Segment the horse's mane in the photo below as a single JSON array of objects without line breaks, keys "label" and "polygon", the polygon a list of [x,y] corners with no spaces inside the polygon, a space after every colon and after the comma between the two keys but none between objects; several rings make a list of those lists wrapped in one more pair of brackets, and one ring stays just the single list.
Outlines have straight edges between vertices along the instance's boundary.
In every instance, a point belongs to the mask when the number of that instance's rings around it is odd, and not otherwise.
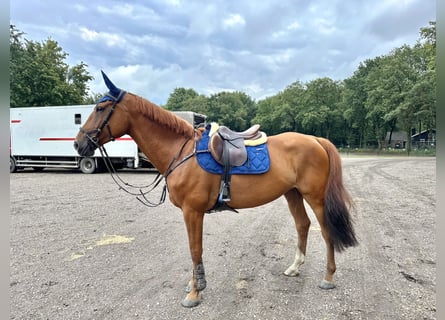
[{"label": "horse's mane", "polygon": [[135,105],[139,113],[162,126],[188,138],[192,138],[194,134],[194,127],[190,123],[171,112],[162,108],[151,102],[142,97],[127,92],[128,95],[132,96],[136,101]]}]

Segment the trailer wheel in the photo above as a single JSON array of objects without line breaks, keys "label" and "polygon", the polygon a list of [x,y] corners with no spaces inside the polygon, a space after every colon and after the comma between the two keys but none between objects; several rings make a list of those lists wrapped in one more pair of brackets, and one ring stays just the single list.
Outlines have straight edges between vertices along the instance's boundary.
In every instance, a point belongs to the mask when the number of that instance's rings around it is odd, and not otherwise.
[{"label": "trailer wheel", "polygon": [[94,159],[93,158],[85,157],[87,158],[82,158],[80,162],[80,169],[83,173],[90,174],[95,172],[96,170],[96,163]]},{"label": "trailer wheel", "polygon": [[16,161],[14,157],[10,156],[10,173],[13,173],[17,171]]}]

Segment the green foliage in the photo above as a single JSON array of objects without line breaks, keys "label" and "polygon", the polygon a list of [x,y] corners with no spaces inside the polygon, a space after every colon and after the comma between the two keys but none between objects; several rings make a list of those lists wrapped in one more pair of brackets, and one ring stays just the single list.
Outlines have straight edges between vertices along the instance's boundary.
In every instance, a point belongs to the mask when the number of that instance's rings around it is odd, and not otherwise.
[{"label": "green foliage", "polygon": [[345,141],[338,141],[342,139],[339,137],[335,138],[331,135],[335,134],[335,128],[341,127],[343,120],[340,107],[342,88],[342,83],[333,81],[332,79],[324,77],[309,82],[306,86],[306,92],[304,97],[305,101],[305,112],[301,115],[303,128],[307,133],[325,137],[332,140],[336,143],[342,143]]},{"label": "green foliage", "polygon": [[[415,46],[411,47],[406,45],[396,48],[387,54],[363,61],[352,76],[342,81],[335,81],[327,77],[316,79],[307,83],[296,81],[277,94],[255,102],[243,92],[220,92],[207,97],[200,95],[192,89],[176,88],[167,102],[166,108],[172,110],[190,110],[206,114],[209,121],[214,121],[228,126],[235,130],[242,130],[255,123],[260,124],[262,129],[270,135],[288,131],[295,131],[329,138],[336,145],[347,150],[354,148],[371,149],[375,148],[381,152],[386,145],[385,139],[387,132],[404,131],[411,133],[413,127],[418,132],[436,127],[435,26],[435,22],[430,22],[430,26],[420,30],[421,37]],[[407,152],[411,149],[410,133],[408,136]]]},{"label": "green foliage", "polygon": [[203,95],[198,94],[194,89],[176,88],[170,96],[164,108],[174,111],[192,111],[206,115],[208,123],[214,121],[222,125],[228,126],[235,130],[243,130],[251,124],[251,119],[255,116],[256,110],[256,103],[247,94],[240,92],[222,92],[212,95],[208,98]]},{"label": "green foliage", "polygon": [[[384,140],[386,133],[400,130],[410,133],[414,127],[417,132],[427,129],[435,128],[436,103],[435,94],[436,83],[435,78],[435,22],[430,22],[430,28],[422,28],[420,33],[422,37],[414,47],[404,46],[392,50],[389,54],[370,59],[361,64],[353,76],[345,80],[345,88],[343,96],[343,104],[345,108],[344,116],[350,129],[348,140],[348,144],[363,147],[376,143],[380,150],[386,145]],[[407,151],[410,152],[412,135],[408,134]]]},{"label": "green foliage", "polygon": [[205,96],[198,94],[195,90],[191,89],[180,88],[176,88],[170,95],[169,99],[164,107],[168,110],[175,111],[193,111],[198,113],[207,115],[207,100]]},{"label": "green foliage", "polygon": [[279,102],[277,97],[270,97],[263,100],[259,101],[257,105],[258,107],[256,117],[252,119],[252,122],[261,124],[262,130],[271,134],[275,134],[279,133],[285,123],[282,119],[281,114],[276,110],[279,110]]},{"label": "green foliage", "polygon": [[219,124],[227,126],[235,130],[241,131],[246,129],[246,127],[250,126],[250,121],[256,112],[255,102],[247,95],[241,92],[221,92],[216,94],[211,95],[208,100],[208,107],[206,115],[208,116],[208,121],[214,121],[219,123]]},{"label": "green foliage", "polygon": [[270,97],[258,102],[257,113],[256,117],[252,119],[251,123],[258,123],[262,125],[262,130],[271,134],[276,134],[287,131],[299,131],[301,128],[301,121],[299,115],[302,109],[303,95],[305,90],[303,84],[299,82],[294,82],[283,91],[274,96]]},{"label": "green foliage", "polygon": [[367,119],[367,112],[365,106],[365,102],[367,98],[367,92],[365,86],[365,79],[369,71],[367,67],[364,63],[361,63],[358,69],[351,78],[344,80],[344,87],[342,99],[343,118],[345,119],[345,125],[347,126],[348,130],[345,137],[347,145],[352,145],[364,148],[369,136],[369,128]]},{"label": "green foliage", "polygon": [[[364,149],[375,148],[380,151],[384,149],[386,133],[401,130],[411,133],[412,128],[419,132],[436,128],[436,22],[430,22],[428,27],[419,29],[420,38],[413,47],[403,45],[387,54],[363,61],[352,76],[342,81],[335,81],[326,77],[315,79],[307,83],[296,81],[275,95],[256,101],[243,92],[219,92],[206,97],[193,89],[177,88],[173,91],[164,107],[169,110],[185,110],[205,114],[209,122],[214,121],[238,131],[244,130],[251,125],[257,123],[261,125],[261,129],[270,135],[288,131],[293,131],[327,137],[338,146],[350,150],[358,147]],[[87,96],[87,83],[92,79],[87,70],[87,65],[82,62],[70,68],[64,61],[68,54],[59,47],[56,41],[50,39],[40,43],[23,39],[24,33],[10,25],[10,75],[11,107],[22,106],[65,105],[74,104],[94,104],[104,95],[100,94]],[[411,146],[410,139],[406,148],[409,153]]]},{"label": "green foliage", "polygon": [[10,97],[11,107],[45,106],[52,105],[64,105],[83,104],[87,96],[87,82],[93,79],[88,73],[86,64],[82,62],[76,66],[70,67],[64,61],[68,54],[63,51],[56,41],[49,39],[43,42],[37,42],[26,40],[22,40],[24,33],[18,30],[14,25],[10,25]]}]

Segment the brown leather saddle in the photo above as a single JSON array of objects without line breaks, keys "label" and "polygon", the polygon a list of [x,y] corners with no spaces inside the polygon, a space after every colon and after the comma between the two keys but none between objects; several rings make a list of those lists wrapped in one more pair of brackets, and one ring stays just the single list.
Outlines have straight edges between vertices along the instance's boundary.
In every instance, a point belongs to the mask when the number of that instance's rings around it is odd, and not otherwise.
[{"label": "brown leather saddle", "polygon": [[246,130],[241,132],[233,131],[225,126],[219,126],[216,132],[212,133],[210,137],[208,148],[215,160],[223,166],[223,177],[221,184],[220,192],[216,206],[221,205],[226,209],[230,209],[236,211],[228,207],[225,203],[231,200],[230,193],[230,188],[231,168],[235,166],[242,166],[247,160],[247,155],[246,142],[249,141],[251,145],[256,143],[251,141],[253,141],[263,139],[265,143],[265,134],[259,131],[260,125],[256,124]]},{"label": "brown leather saddle", "polygon": [[245,140],[254,140],[262,137],[261,132],[259,132],[260,125],[257,124],[242,132],[233,131],[225,126],[220,126],[216,132],[210,137],[209,146],[209,150],[216,161],[223,165],[238,166],[244,164],[247,160],[247,152],[245,144]]}]

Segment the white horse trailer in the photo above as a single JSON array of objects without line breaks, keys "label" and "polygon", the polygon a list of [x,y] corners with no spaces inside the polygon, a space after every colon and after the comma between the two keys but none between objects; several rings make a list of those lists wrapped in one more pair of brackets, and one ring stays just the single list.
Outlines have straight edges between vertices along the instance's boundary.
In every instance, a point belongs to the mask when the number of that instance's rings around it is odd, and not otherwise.
[{"label": "white horse trailer", "polygon": [[[93,110],[95,105],[75,105],[69,106],[34,107],[10,108],[10,172],[29,167],[41,172],[44,168],[72,168],[79,169],[84,173],[92,173],[105,166],[99,150],[96,150],[93,157],[80,157],[73,147],[73,143],[80,128]],[[115,169],[130,168],[153,167],[129,135],[124,136],[106,144],[105,149]],[[205,123],[206,116],[188,111],[177,111],[176,114],[195,126]]]}]

